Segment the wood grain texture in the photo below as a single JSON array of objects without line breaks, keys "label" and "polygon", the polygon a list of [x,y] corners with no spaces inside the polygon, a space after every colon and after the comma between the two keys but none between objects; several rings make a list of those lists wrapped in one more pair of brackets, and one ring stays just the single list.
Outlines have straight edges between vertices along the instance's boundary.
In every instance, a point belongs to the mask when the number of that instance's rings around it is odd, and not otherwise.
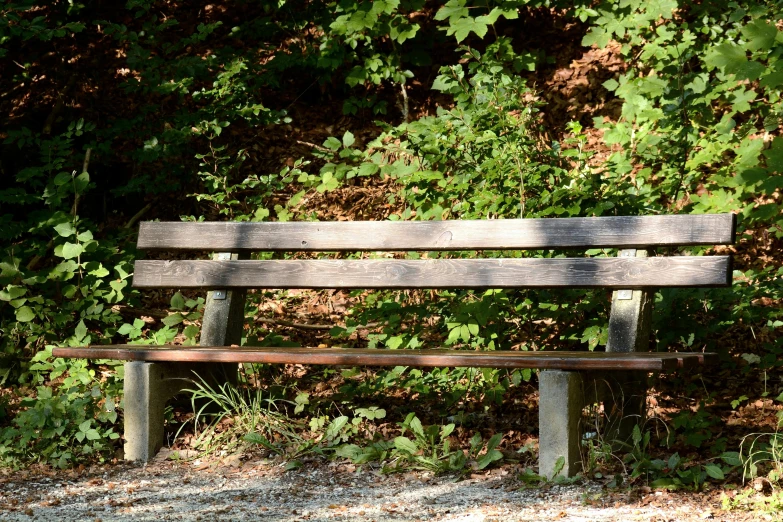
[{"label": "wood grain texture", "polygon": [[180,362],[263,363],[363,366],[467,367],[516,368],[528,368],[574,370],[624,370],[671,371],[682,368],[693,368],[705,363],[712,354],[692,353],[623,353],[555,351],[547,352],[493,351],[462,351],[443,349],[419,350],[402,350],[335,348],[186,347],[182,346],[156,347],[129,345],[96,346],[69,348],[53,348],[54,357]]},{"label": "wood grain texture", "polygon": [[731,280],[731,258],[727,256],[680,256],[643,258],[467,259],[403,260],[279,260],[257,261],[212,261],[206,260],[174,261],[136,260],[133,287],[144,288],[363,288],[580,288],[600,287],[615,288],[702,287],[729,285]]},{"label": "wood grain texture", "polygon": [[623,216],[580,218],[427,221],[411,222],[373,221],[321,222],[211,222],[207,223],[159,222],[141,222],[138,243],[138,249],[229,251],[348,251],[427,250],[520,249],[675,246],[729,244],[734,242],[735,218],[733,214],[700,215]]}]

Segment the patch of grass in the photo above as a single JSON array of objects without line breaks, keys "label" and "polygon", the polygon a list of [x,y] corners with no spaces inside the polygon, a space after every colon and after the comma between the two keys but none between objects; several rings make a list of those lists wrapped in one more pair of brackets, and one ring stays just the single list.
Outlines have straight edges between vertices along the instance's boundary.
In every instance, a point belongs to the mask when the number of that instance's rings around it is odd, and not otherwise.
[{"label": "patch of grass", "polygon": [[226,383],[215,387],[202,379],[194,380],[195,388],[188,390],[192,395],[191,403],[195,414],[193,420],[195,434],[189,445],[202,456],[207,455],[219,450],[230,454],[245,451],[254,445],[259,445],[271,452],[278,454],[285,452],[287,448],[301,446],[305,440],[298,434],[303,428],[297,421],[278,409],[279,400],[266,396],[264,390],[256,388],[239,387]]}]

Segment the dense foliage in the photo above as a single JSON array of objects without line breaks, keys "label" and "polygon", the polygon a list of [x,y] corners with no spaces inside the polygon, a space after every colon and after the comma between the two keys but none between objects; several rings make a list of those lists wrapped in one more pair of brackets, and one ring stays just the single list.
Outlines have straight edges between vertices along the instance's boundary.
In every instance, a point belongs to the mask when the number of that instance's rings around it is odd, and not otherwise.
[{"label": "dense foliage", "polygon": [[[230,3],[128,1],[122,9],[109,3],[22,0],[0,5],[0,103],[3,115],[0,200],[0,379],[27,397],[0,422],[0,456],[7,464],[33,458],[67,466],[83,454],[109,456],[116,437],[121,375],[82,361],[51,361],[46,345],[118,342],[196,342],[202,300],[174,295],[161,325],[132,314],[149,299],[130,288],[136,224],[140,218],[264,220],[367,218],[356,206],[343,206],[348,194],[382,188],[383,199],[370,217],[394,219],[479,219],[679,213],[737,212],[740,225],[734,288],[725,291],[669,290],[656,294],[655,339],[659,350],[707,347],[724,353],[724,365],[760,377],[778,366],[783,345],[780,336],[783,157],[783,35],[781,2],[598,1],[342,0],[334,3],[287,0]],[[357,343],[357,331],[373,323],[369,345],[394,349],[440,344],[477,349],[596,348],[605,343],[608,300],[605,292],[489,291],[482,294],[441,292],[408,300],[389,292],[363,293],[341,325],[331,329],[331,343]],[[557,65],[545,42],[523,37],[532,20],[566,24],[578,52],[611,47],[625,65],[593,88],[618,108],[593,117],[554,120],[536,81],[552,75]],[[351,393],[371,394],[388,385],[443,395],[452,406],[466,397],[492,404],[532,373],[464,370],[406,371],[395,369],[354,385]],[[708,444],[716,456],[730,449],[711,419],[685,412],[672,422],[686,445]],[[249,321],[245,337],[248,344],[294,342],[262,323]],[[410,417],[400,424],[419,440],[449,436]],[[644,439],[639,435],[634,469],[648,473],[656,467],[639,455]],[[254,317],[270,294],[252,294],[247,317]],[[689,482],[723,474],[715,465],[700,474],[690,469]],[[359,461],[367,450],[353,444],[337,452]],[[319,143],[300,140],[309,125]],[[411,439],[396,448],[414,458]],[[297,141],[312,150],[293,155]],[[714,385],[707,402],[722,392]]]}]

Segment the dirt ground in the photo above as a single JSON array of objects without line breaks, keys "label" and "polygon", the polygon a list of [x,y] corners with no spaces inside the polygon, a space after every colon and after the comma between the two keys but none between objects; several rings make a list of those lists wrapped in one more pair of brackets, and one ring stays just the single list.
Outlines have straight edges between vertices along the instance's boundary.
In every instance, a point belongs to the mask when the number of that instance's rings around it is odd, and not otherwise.
[{"label": "dirt ground", "polygon": [[347,472],[344,466],[319,459],[307,460],[298,470],[284,471],[282,464],[264,459],[251,461],[187,462],[167,460],[165,451],[147,467],[123,464],[66,471],[24,470],[6,474],[0,480],[0,521],[84,521],[223,520],[304,521],[553,521],[727,521],[774,520],[773,516],[736,510],[722,511],[720,490],[709,490],[701,493],[652,491],[647,488],[609,489],[596,481],[583,481],[569,485],[546,484],[528,488],[519,478],[521,469],[510,465],[460,479],[452,476],[435,477],[426,472],[386,475],[367,467]]}]

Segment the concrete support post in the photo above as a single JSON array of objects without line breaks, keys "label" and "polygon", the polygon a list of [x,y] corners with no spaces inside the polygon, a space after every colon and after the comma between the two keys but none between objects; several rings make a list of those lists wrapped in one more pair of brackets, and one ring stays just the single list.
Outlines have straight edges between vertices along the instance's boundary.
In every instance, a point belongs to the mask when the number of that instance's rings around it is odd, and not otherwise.
[{"label": "concrete support post", "polygon": [[[200,341],[200,346],[223,346],[240,345],[243,331],[244,319],[244,309],[246,292],[243,288],[235,290],[217,290],[208,292],[204,312]],[[248,257],[237,254],[215,254],[214,259],[245,259]]]},{"label": "concrete support post", "polygon": [[[647,290],[618,290],[613,293],[606,352],[648,352],[651,326],[654,292]],[[603,407],[608,414],[607,428],[603,435],[605,440],[621,446],[630,440],[634,426],[643,422],[646,410],[647,376],[645,372],[628,372],[612,372]],[[647,257],[649,253],[645,250],[621,250],[619,256]]]},{"label": "concrete support post", "polygon": [[[570,477],[582,470],[582,464],[580,451],[581,437],[581,413],[584,406],[584,376],[579,372],[552,370],[547,370],[539,372],[539,474],[551,479],[558,475]],[[562,468],[557,464],[562,457]]]},{"label": "concrete support post", "polygon": [[[587,404],[603,401],[609,419],[608,426],[602,435],[606,441],[626,442],[630,438],[634,426],[643,419],[646,406],[646,372],[605,372],[599,375],[588,372],[546,370],[539,373],[539,474],[551,479],[557,475],[571,476],[582,470],[581,447],[583,429],[581,425],[582,410]],[[625,352],[648,351],[654,293],[646,290],[618,290],[613,293],[607,347],[607,352]],[[619,256],[647,257],[648,252],[644,250],[621,250]],[[558,461],[563,458],[563,466],[559,470]]]},{"label": "concrete support post", "polygon": [[166,363],[152,363],[139,361],[125,363],[124,394],[124,456],[125,460],[147,462],[153,458],[164,442],[164,412],[166,401],[190,384],[192,365],[177,365]]},{"label": "concrete support post", "polygon": [[[164,442],[164,410],[167,401],[185,388],[192,386],[194,372],[214,382],[236,382],[237,365],[203,365],[184,363],[153,363],[137,361],[125,363],[124,396],[125,413],[124,418],[125,460],[147,462],[153,458]],[[202,323],[200,346],[227,346],[240,344],[242,335],[246,292],[242,290],[227,291],[221,290],[208,292]],[[239,254],[215,254],[214,259],[239,259]]]}]

